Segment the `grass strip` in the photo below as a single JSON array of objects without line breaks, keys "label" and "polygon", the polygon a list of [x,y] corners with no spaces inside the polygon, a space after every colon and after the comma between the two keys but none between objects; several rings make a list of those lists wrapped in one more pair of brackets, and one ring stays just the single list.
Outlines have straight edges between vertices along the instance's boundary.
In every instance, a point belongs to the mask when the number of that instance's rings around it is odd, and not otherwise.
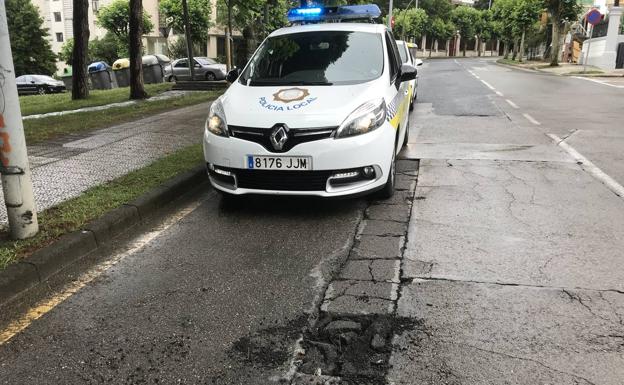
[{"label": "grass strip", "polygon": [[[55,94],[22,96],[19,98],[22,116],[50,113],[51,112],[66,111],[89,107],[99,106],[114,103],[129,101],[129,87],[106,90],[91,90],[89,94],[89,98],[82,100],[71,100],[71,92]],[[148,95],[155,96],[171,89],[174,83],[160,83],[158,84],[146,84],[145,88]]]},{"label": "grass strip", "polygon": [[105,184],[91,188],[79,196],[48,209],[38,214],[40,230],[35,237],[25,240],[14,241],[10,239],[6,228],[0,234],[0,270],[38,249],[50,244],[64,234],[81,229],[90,221],[97,218],[110,210],[118,207],[138,197],[163,183],[169,179],[198,165],[203,161],[202,146],[198,144],[181,149],[170,154],[141,169],[136,170]]},{"label": "grass strip", "polygon": [[39,119],[25,120],[23,124],[27,143],[31,145],[44,141],[54,139],[63,135],[102,128],[135,120],[178,108],[200,103],[215,99],[222,91],[204,91],[195,92],[171,99],[151,101],[143,101],[130,106],[112,108],[107,110],[83,112],[60,116],[53,116]]}]

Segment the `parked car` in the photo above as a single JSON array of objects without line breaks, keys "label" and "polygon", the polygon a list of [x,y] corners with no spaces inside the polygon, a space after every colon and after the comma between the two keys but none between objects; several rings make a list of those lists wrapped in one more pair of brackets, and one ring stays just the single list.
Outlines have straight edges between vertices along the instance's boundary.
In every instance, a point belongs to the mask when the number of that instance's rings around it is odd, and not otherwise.
[{"label": "parked car", "polygon": [[63,81],[58,80],[46,75],[23,75],[16,78],[16,81],[19,95],[25,95],[55,93],[65,92],[66,87]]},{"label": "parked car", "polygon": [[[200,80],[208,80],[212,81],[225,79],[227,70],[225,65],[219,63],[213,59],[205,57],[193,57],[195,63],[194,72],[195,79]],[[169,65],[166,66],[164,70],[164,76],[167,81],[186,80],[190,80],[188,62],[188,58],[176,59]]]},{"label": "parked car", "polygon": [[[407,43],[400,40],[396,41],[400,56],[403,64],[408,64],[415,67],[423,65],[422,59],[416,59],[412,56],[411,47],[412,43]],[[412,110],[414,106],[414,103],[417,98],[418,77],[410,82],[410,90],[411,94],[410,105],[410,110]]]}]

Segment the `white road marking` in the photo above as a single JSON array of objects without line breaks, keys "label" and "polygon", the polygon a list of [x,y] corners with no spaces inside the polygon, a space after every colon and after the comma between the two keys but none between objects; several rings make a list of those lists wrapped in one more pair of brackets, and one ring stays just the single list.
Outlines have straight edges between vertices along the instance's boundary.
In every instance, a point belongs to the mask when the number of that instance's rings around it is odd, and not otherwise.
[{"label": "white road marking", "polygon": [[503,97],[504,96],[502,92],[498,91],[496,91],[496,94],[501,97]]},{"label": "white road marking", "polygon": [[45,299],[40,302],[15,321],[11,322],[5,329],[0,331],[0,346],[4,344],[12,338],[27,328],[35,321],[78,292],[87,285],[128,256],[132,255],[139,251],[169,228],[181,220],[196,209],[202,202],[200,199],[184,207],[155,229],[141,236],[133,242],[129,249],[119,253],[110,259],[96,266],[82,275],[75,281],[69,284],[59,293],[50,298]]},{"label": "white road marking", "polygon": [[483,80],[480,81],[490,89],[493,90],[495,90],[495,88],[487,82]]},{"label": "white road marking", "polygon": [[530,115],[526,113],[524,113],[523,116],[528,120],[535,125],[541,125],[541,123],[535,119]]},{"label": "white road marking", "polygon": [[616,88],[624,88],[624,85],[616,85],[608,83],[607,82],[589,78],[576,76],[573,76],[573,78],[578,79],[584,80],[607,86],[613,87]]},{"label": "white road marking", "polygon": [[508,104],[512,107],[516,109],[519,109],[519,106],[517,105],[512,101],[508,99],[505,99]]},{"label": "white road marking", "polygon": [[557,145],[561,147],[573,157],[576,161],[580,163],[581,167],[595,178],[601,182],[614,193],[621,198],[624,198],[624,187],[612,178],[580,153],[579,152],[556,135],[552,134],[547,134]]}]

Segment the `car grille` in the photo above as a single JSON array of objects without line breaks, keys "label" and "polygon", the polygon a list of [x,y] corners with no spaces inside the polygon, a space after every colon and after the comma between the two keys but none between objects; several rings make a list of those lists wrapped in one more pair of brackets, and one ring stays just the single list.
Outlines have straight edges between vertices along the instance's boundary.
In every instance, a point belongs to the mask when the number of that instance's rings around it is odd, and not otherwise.
[{"label": "car grille", "polygon": [[307,171],[258,170],[236,169],[222,168],[236,174],[237,187],[242,188],[268,190],[297,191],[325,191],[327,180],[335,171],[329,170]]},{"label": "car grille", "polygon": [[228,125],[228,128],[231,136],[240,139],[254,142],[260,144],[267,150],[271,152],[278,153],[286,152],[299,144],[318,140],[330,138],[338,127],[304,128],[289,128],[289,137],[281,150],[274,149],[270,140],[270,136],[272,132],[272,128],[258,128]]}]

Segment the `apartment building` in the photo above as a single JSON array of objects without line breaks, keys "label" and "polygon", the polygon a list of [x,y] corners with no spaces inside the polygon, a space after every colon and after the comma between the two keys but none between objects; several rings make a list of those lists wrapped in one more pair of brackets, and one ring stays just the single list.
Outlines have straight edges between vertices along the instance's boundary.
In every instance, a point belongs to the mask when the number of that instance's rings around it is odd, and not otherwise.
[{"label": "apartment building", "polygon": [[[49,33],[48,39],[54,53],[59,53],[64,43],[69,39],[73,38],[73,28],[72,21],[73,9],[72,0],[32,0],[33,4],[38,7],[41,15],[44,20],[44,27],[48,29]],[[143,36],[143,45],[147,54],[168,54],[168,42],[172,42],[180,36],[170,29],[166,28],[166,23],[159,11],[159,0],[143,0],[144,11],[150,18],[154,26],[153,31]],[[217,25],[217,0],[212,0],[211,20],[212,27],[207,31],[208,37],[206,51],[208,56],[214,58],[223,58],[225,54],[225,31]],[[107,31],[99,27],[95,23],[99,9],[110,4],[114,0],[89,0],[89,19],[90,39],[102,38]],[[242,34],[235,30],[233,34],[234,44],[242,38]],[[67,65],[60,61],[57,65],[60,71]]]}]

